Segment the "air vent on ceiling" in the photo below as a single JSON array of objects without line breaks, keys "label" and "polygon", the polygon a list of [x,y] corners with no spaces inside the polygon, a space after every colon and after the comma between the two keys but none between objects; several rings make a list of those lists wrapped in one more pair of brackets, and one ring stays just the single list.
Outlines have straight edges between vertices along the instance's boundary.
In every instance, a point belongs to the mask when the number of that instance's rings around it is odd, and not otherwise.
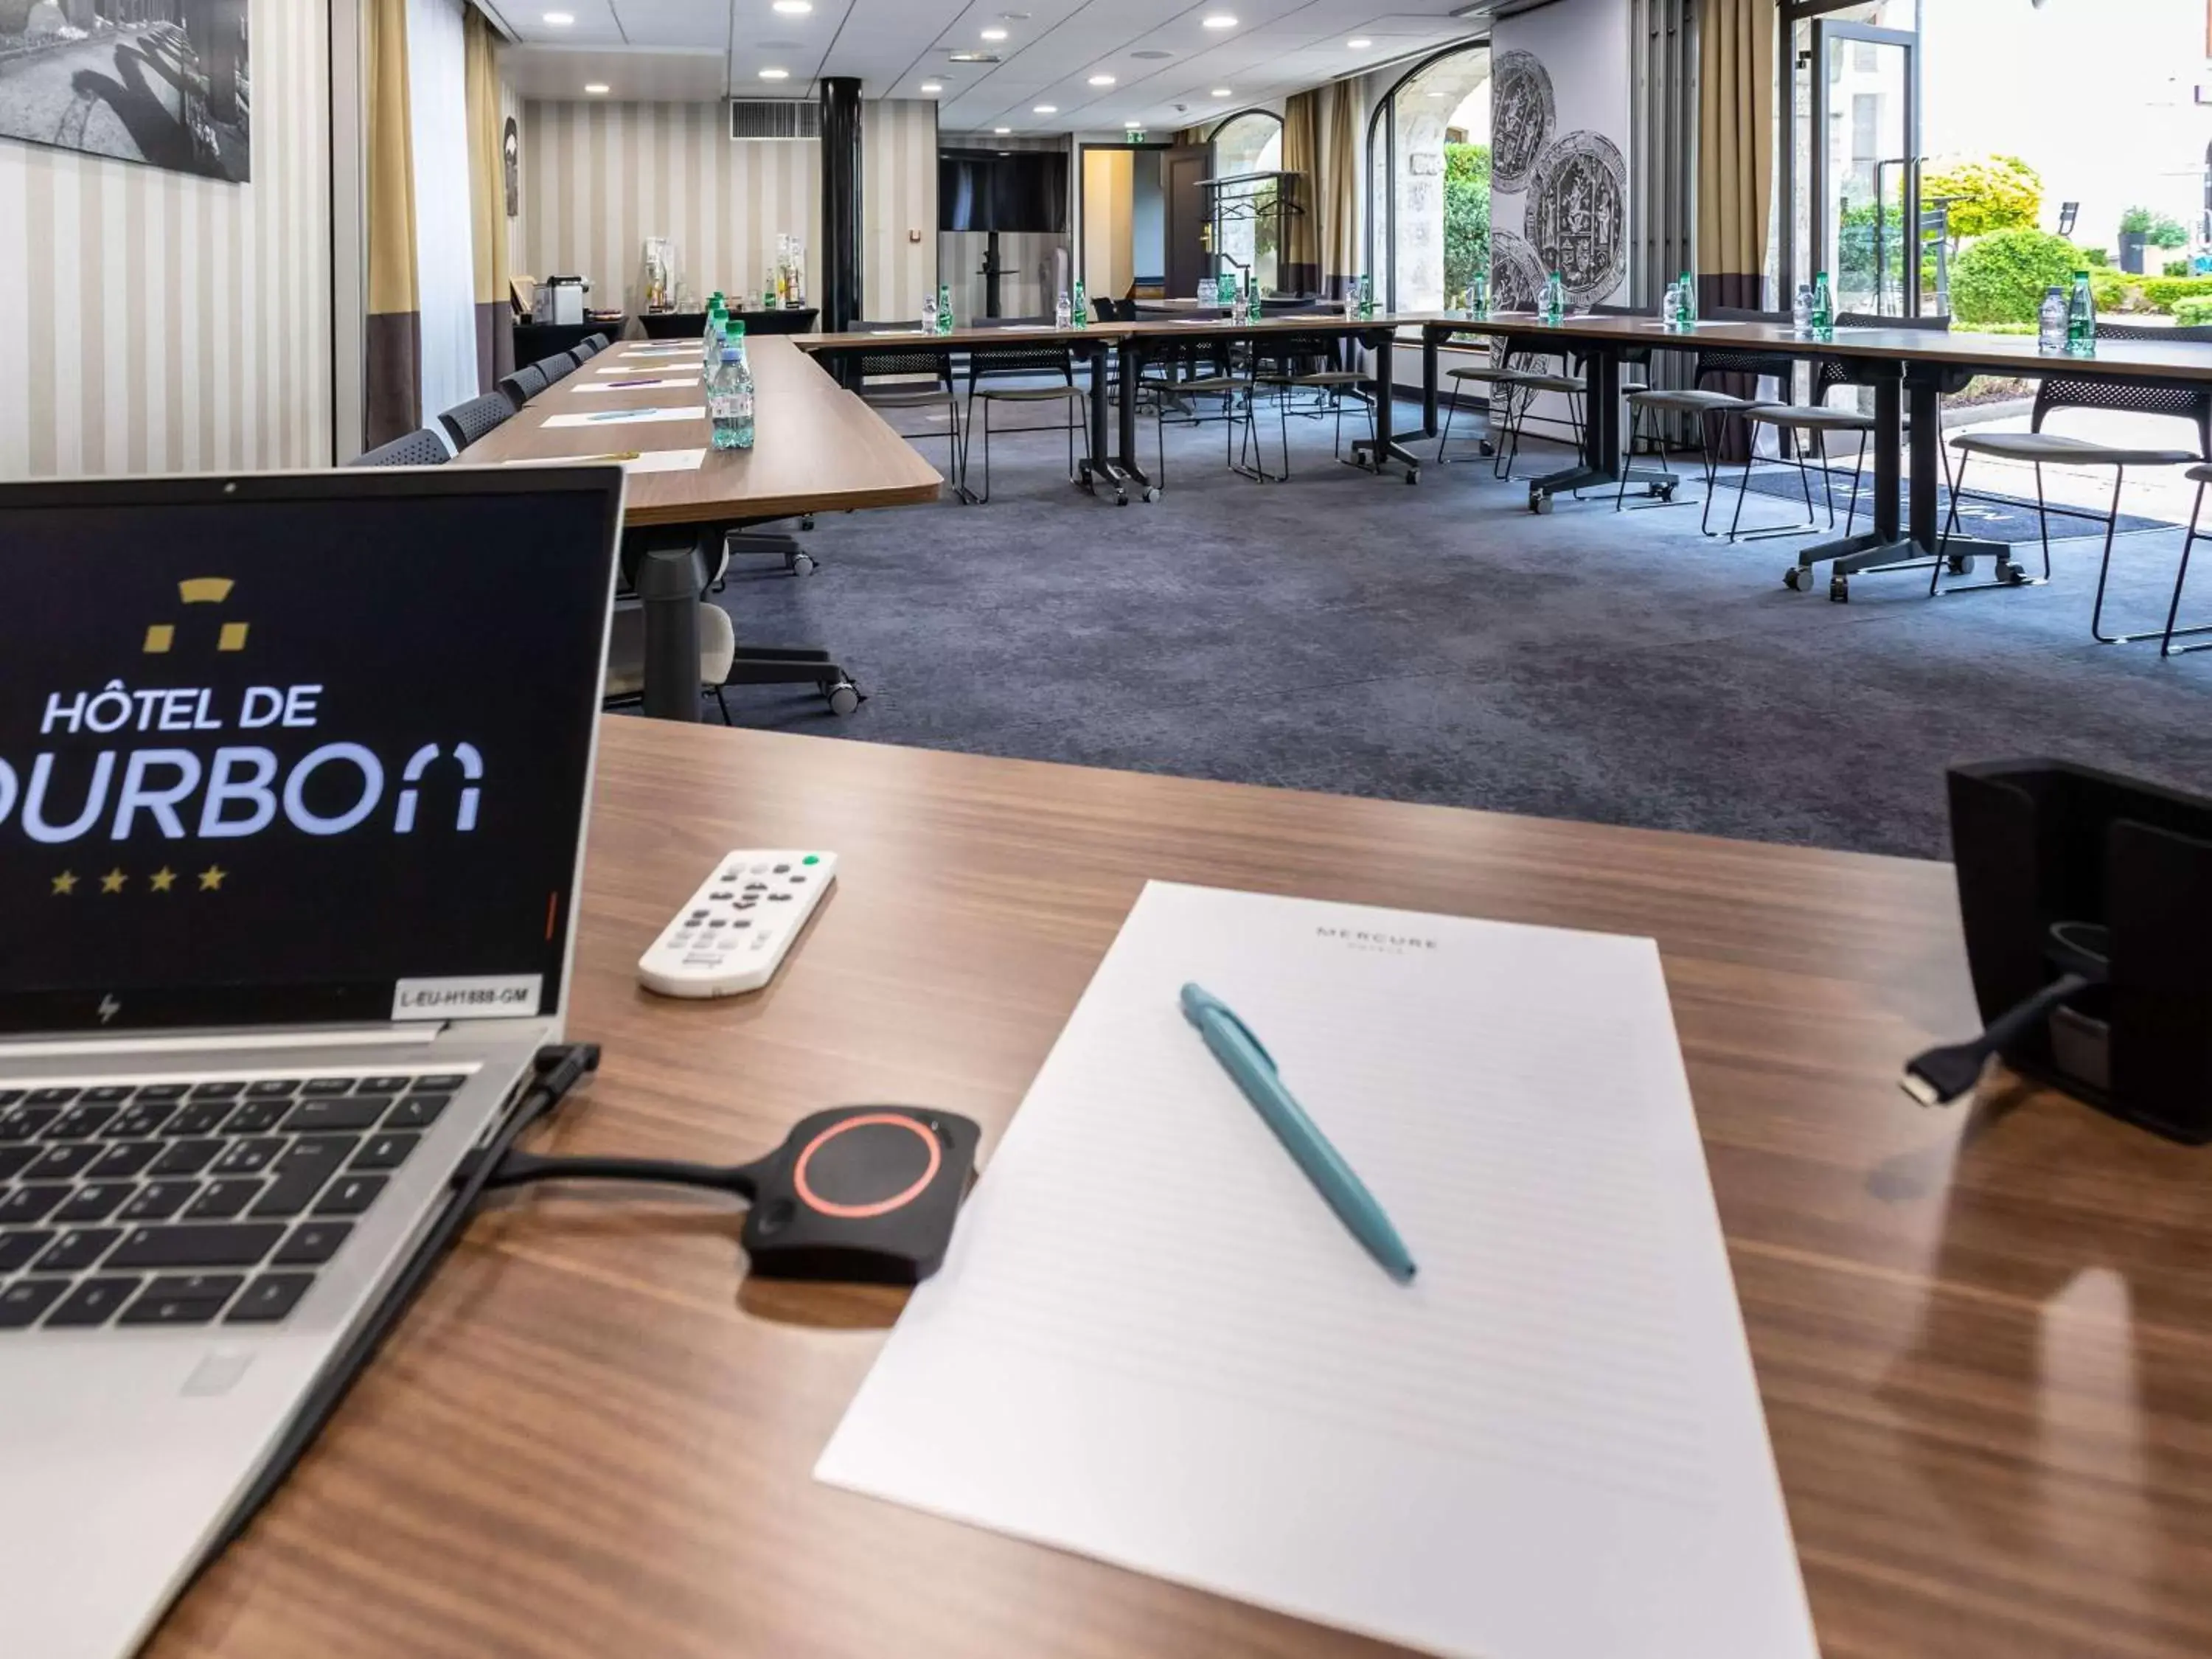
[{"label": "air vent on ceiling", "polygon": [[741,141],[817,139],[820,136],[820,117],[818,106],[805,100],[788,100],[734,99],[730,101],[730,138]]},{"label": "air vent on ceiling", "polygon": [[962,51],[948,53],[948,60],[952,63],[971,64],[995,64],[1003,61],[1000,54],[985,51]]},{"label": "air vent on ceiling", "polygon": [[1130,55],[1133,58],[1146,60],[1164,60],[1170,58],[1173,54],[1168,51],[1153,49],[1133,52]]}]

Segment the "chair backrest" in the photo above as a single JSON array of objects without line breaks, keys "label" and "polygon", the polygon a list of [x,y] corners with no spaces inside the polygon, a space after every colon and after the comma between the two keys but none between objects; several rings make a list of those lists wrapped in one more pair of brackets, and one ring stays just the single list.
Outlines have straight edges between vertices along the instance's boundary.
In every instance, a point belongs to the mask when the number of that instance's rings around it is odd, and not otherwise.
[{"label": "chair backrest", "polygon": [[457,454],[510,419],[516,407],[502,392],[485,393],[441,412],[437,419],[449,437]]},{"label": "chair backrest", "polygon": [[529,399],[545,389],[547,382],[541,368],[533,363],[500,379],[497,384],[499,393],[506,398],[514,411],[519,411]]},{"label": "chair backrest", "polygon": [[815,331],[819,315],[818,308],[784,307],[777,309],[744,313],[748,335],[761,336],[811,333]]},{"label": "chair backrest", "polygon": [[[2083,408],[2166,416],[2191,420],[2198,428],[2201,454],[2212,460],[2212,384],[2177,380],[2106,380],[2059,375],[2048,376],[2040,382],[2031,417],[2031,429],[2039,431],[2048,413],[2061,408]],[[2203,343],[2212,342],[2212,326],[2150,327],[2099,321],[2096,332],[2099,340]]]},{"label": "chair backrest", "polygon": [[606,349],[609,343],[605,334],[595,333],[579,343],[574,349],[574,353],[579,364],[587,361]]},{"label": "chair backrest", "polygon": [[556,384],[573,372],[580,360],[568,351],[554,353],[534,365],[544,375],[547,385]]},{"label": "chair backrest", "polygon": [[[861,381],[881,378],[926,375],[934,378],[950,390],[952,385],[951,351],[887,338],[881,352],[872,349],[858,359],[856,373]],[[854,323],[849,331],[864,333],[872,330],[920,330],[922,323],[918,319],[905,321],[862,321]]]},{"label": "chair backrest", "polygon": [[[1010,334],[1006,346],[969,344],[967,379],[971,388],[981,378],[1047,374],[1061,375],[1068,383],[1073,384],[1073,351],[1066,345],[1024,341],[1023,334]],[[1056,319],[1051,317],[993,319],[999,325],[1041,324],[1049,325]],[[1100,311],[1099,321],[1111,321],[1103,308],[1115,302],[1102,298],[1095,303]],[[978,328],[991,326],[991,322],[978,322]]]},{"label": "chair backrest", "polygon": [[[1701,343],[1697,352],[1692,385],[1699,386],[1710,374],[1736,374],[1777,378],[1786,386],[1793,381],[1795,359],[1789,356],[1746,346]],[[1760,323],[1790,327],[1793,319],[1789,313],[1735,307],[1714,307],[1699,313],[1701,319],[1719,322]]]},{"label": "chair backrest", "polygon": [[348,465],[351,467],[380,467],[444,465],[452,456],[446,440],[435,429],[425,427],[361,454]]}]

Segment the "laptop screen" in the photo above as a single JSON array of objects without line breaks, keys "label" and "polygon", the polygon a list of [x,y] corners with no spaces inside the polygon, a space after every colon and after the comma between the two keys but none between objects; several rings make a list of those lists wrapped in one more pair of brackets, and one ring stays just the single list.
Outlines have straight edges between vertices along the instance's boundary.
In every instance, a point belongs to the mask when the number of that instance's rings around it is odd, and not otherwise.
[{"label": "laptop screen", "polygon": [[0,1031],[538,1016],[559,1009],[592,759],[621,491],[617,470],[403,471],[0,487]]}]

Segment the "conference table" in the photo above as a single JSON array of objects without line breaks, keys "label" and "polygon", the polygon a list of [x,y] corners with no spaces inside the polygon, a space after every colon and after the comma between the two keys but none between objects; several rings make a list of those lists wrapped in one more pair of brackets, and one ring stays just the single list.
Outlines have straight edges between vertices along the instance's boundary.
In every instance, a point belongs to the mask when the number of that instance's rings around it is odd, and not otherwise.
[{"label": "conference table", "polygon": [[[1893,1085],[1903,1056],[1975,1027],[1950,873],[1944,865],[820,739],[611,718],[604,725],[568,1030],[605,1046],[603,1066],[533,1144],[546,1151],[741,1162],[775,1145],[801,1115],[831,1103],[909,1102],[967,1114],[985,1126],[981,1180],[1010,1116],[1148,877],[1656,938],[1813,1613],[1829,1659],[2197,1659],[2212,1644],[2212,1186],[2196,1152],[2000,1077],[1972,1111],[1923,1112]],[[147,1650],[155,1659],[1354,1659],[1394,1652],[1376,1642],[814,1483],[810,1470],[902,1307],[896,1290],[747,1279],[735,1206],[710,1196],[590,1186],[526,1189],[479,1218],[289,1482],[178,1605]],[[670,1003],[636,988],[635,958],[713,859],[743,845],[827,845],[842,855],[839,881],[771,988],[730,1002]]]},{"label": "conference table", "polygon": [[[1686,333],[1651,318],[1571,316],[1549,325],[1531,314],[1446,313],[1423,319],[1425,428],[1436,429],[1437,353],[1451,338],[1467,336],[1503,338],[1509,350],[1557,350],[1562,343],[1583,358],[1588,405],[1583,454],[1576,466],[1529,481],[1531,510],[1540,510],[1560,490],[1618,484],[1622,469],[1620,368],[1624,356],[1659,349],[1693,354],[1702,347],[1724,347],[1793,358],[1842,360],[1875,393],[1873,529],[1806,547],[1788,574],[1788,586],[1809,587],[1809,573],[1823,563],[1832,566],[1831,597],[1846,597],[1849,576],[1863,570],[1934,560],[1942,538],[1938,483],[1943,474],[1941,397],[1973,375],[2141,382],[2212,382],[2212,345],[2179,342],[2100,340],[2093,358],[2042,354],[2033,337],[1978,335],[1907,326],[1839,327],[1817,340],[1780,324],[1699,321]],[[1980,556],[2009,558],[2008,544],[1954,533],[1943,552],[1963,572]],[[1909,451],[1911,461],[1906,510],[1899,512],[1901,459]]]},{"label": "conference table", "polygon": [[[937,500],[943,478],[873,410],[842,388],[786,338],[769,337],[749,342],[747,357],[756,382],[756,441],[749,452],[713,449],[697,356],[654,356],[672,347],[645,342],[617,343],[533,398],[512,418],[460,453],[461,465],[500,465],[602,460],[624,453],[706,449],[699,466],[630,473],[625,489],[625,526],[643,532],[644,547],[632,568],[632,580],[647,614],[644,707],[655,718],[696,720],[699,714],[699,660],[696,606],[719,562],[721,538],[731,527],[823,513],[919,503]],[[553,427],[546,422],[559,416],[678,407],[693,411],[681,419]],[[627,380],[686,380],[690,386],[627,386]]]},{"label": "conference table", "polygon": [[[1372,379],[1378,410],[1389,410],[1395,398],[1393,347],[1400,328],[1427,323],[1435,313],[1348,317],[1340,308],[1304,313],[1272,313],[1239,323],[1225,313],[1097,323],[1066,329],[1035,325],[971,325],[934,334],[863,324],[848,331],[793,336],[793,343],[809,353],[851,367],[865,357],[926,349],[981,356],[1049,346],[1065,348],[1088,368],[1089,451],[1077,477],[1085,489],[1109,488],[1124,505],[1133,489],[1148,501],[1157,500],[1159,486],[1138,461],[1138,395],[1142,368],[1152,358],[1198,347],[1287,338],[1354,341],[1373,355]],[[1376,438],[1358,440],[1352,446],[1354,459],[1380,473],[1393,461],[1405,466],[1407,483],[1417,483],[1421,459],[1405,446],[1420,434],[1392,432],[1389,421],[1378,419]]]}]

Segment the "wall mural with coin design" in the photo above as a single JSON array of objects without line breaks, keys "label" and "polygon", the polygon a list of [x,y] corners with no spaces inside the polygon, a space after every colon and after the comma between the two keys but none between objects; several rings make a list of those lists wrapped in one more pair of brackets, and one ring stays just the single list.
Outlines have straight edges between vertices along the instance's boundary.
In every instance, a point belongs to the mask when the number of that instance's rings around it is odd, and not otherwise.
[{"label": "wall mural with coin design", "polygon": [[1492,81],[1492,303],[1499,309],[1534,309],[1549,271],[1561,272],[1571,307],[1625,301],[1629,275],[1629,221],[1625,145],[1631,118],[1629,0],[1575,0],[1499,20],[1494,30]]}]

